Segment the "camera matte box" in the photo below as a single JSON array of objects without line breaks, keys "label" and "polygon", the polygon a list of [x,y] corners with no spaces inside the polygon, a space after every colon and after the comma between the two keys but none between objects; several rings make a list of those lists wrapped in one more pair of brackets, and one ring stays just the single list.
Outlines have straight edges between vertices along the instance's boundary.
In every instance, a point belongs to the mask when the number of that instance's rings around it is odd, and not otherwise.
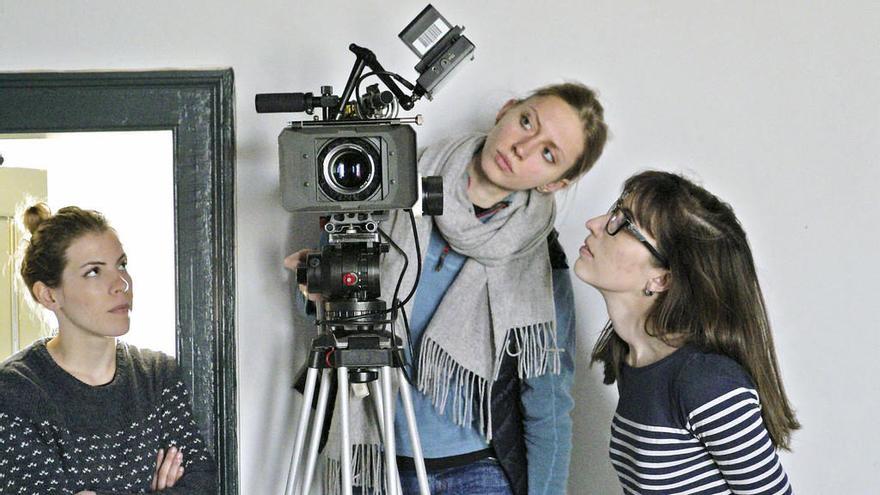
[{"label": "camera matte box", "polygon": [[[378,124],[366,122],[350,123],[336,121],[323,125],[319,122],[310,122],[285,128],[279,136],[280,187],[283,207],[288,211],[337,213],[342,212],[364,212],[396,209],[411,208],[418,198],[416,140],[415,131],[407,124]],[[351,201],[335,199],[325,194],[319,186],[319,178],[323,172],[323,164],[319,162],[319,156],[325,147],[334,145],[336,139],[360,138],[376,145],[379,159],[376,167],[380,172],[380,186],[371,196],[362,200]]]}]

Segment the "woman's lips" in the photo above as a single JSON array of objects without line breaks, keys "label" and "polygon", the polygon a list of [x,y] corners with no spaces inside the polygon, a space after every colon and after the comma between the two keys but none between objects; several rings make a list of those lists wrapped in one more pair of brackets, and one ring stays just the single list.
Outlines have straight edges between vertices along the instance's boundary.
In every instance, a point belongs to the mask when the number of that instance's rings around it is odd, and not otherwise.
[{"label": "woman's lips", "polygon": [[111,309],[109,312],[117,314],[126,314],[130,311],[131,307],[130,304],[122,304]]},{"label": "woman's lips", "polygon": [[501,168],[503,172],[508,173],[512,173],[512,168],[510,162],[504,154],[499,151],[496,152],[495,161],[497,165]]},{"label": "woman's lips", "polygon": [[583,245],[580,247],[579,252],[581,256],[592,258],[594,257],[592,252],[589,247],[586,241],[585,241]]}]

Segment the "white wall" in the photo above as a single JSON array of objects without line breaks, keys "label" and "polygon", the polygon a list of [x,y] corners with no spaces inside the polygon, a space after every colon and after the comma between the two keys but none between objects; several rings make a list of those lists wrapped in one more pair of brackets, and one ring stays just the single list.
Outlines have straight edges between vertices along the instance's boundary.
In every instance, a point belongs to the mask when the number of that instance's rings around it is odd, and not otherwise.
[{"label": "white wall", "polygon": [[[877,318],[870,308],[877,302],[880,271],[873,256],[880,241],[876,226],[880,210],[869,195],[880,183],[880,11],[873,2],[772,2],[466,1],[438,0],[433,3],[450,21],[461,24],[477,46],[476,60],[431,101],[416,107],[427,119],[418,137],[423,145],[454,130],[486,127],[505,99],[547,82],[577,78],[600,89],[613,137],[599,165],[567,200],[558,223],[570,257],[584,236],[583,220],[608,208],[624,178],[647,166],[687,171],[735,207],[750,235],[768,301],[787,389],[804,426],[783,460],[799,493],[872,493],[880,460],[874,414],[880,407]],[[254,114],[253,95],[261,91],[316,91],[323,83],[342,88],[353,58],[345,47],[352,41],[372,48],[386,67],[412,77],[413,56],[395,35],[423,7],[423,2],[359,1],[132,1],[0,0],[0,70],[123,69],[234,67],[237,93],[237,282],[240,376],[241,487],[245,494],[280,493],[292,440],[294,399],[289,386],[300,361],[293,349],[311,330],[293,317],[289,280],[281,267],[282,256],[311,232],[289,230],[297,224],[279,205],[275,138],[290,116]],[[599,297],[586,287],[578,286],[579,342],[575,448],[570,486],[573,493],[618,493],[605,451],[615,391],[599,384],[598,370],[589,370],[585,356],[605,318]]]}]

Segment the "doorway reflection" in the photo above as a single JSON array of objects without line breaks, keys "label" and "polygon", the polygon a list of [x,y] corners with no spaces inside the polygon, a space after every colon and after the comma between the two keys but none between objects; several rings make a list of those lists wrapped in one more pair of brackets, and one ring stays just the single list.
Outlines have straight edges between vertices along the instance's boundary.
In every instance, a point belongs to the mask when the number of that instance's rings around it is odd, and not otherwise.
[{"label": "doorway reflection", "polygon": [[[173,133],[169,130],[155,131],[95,132],[73,132],[42,134],[0,134],[0,153],[4,158],[3,169],[37,169],[46,171],[48,203],[53,212],[64,206],[73,205],[102,212],[117,232],[127,253],[136,295],[131,316],[131,330],[121,339],[137,346],[161,351],[173,356],[176,348],[176,279],[174,241],[174,206]],[[54,315],[45,311],[48,331],[54,328]],[[30,342],[18,342],[20,348],[26,347]],[[24,297],[31,299],[24,288]],[[14,191],[23,196],[25,191]]]}]

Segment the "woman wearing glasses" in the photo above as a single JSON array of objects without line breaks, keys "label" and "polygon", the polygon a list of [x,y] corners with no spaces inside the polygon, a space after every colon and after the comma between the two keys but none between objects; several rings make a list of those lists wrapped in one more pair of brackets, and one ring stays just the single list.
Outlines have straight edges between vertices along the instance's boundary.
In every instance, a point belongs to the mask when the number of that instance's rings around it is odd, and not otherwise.
[{"label": "woman wearing glasses", "polygon": [[651,171],[627,179],[622,194],[609,213],[586,221],[588,234],[574,268],[577,277],[602,292],[610,318],[595,347],[591,358],[604,364],[605,384],[618,383],[619,401],[613,422],[610,456],[625,493],[721,493],[786,494],[792,490],[775,449],[789,449],[791,432],[800,427],[783,389],[764,302],[746,235],[730,206],[702,188],[675,174]]}]

